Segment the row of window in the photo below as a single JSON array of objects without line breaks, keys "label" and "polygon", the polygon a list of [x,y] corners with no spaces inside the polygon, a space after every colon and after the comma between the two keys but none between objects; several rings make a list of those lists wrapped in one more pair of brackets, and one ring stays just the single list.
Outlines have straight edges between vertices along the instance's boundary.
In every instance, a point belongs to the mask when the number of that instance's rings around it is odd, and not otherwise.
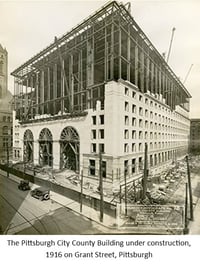
[{"label": "row of window", "polygon": [[171,113],[173,114],[174,118],[176,118],[184,121],[185,119],[184,117],[179,115],[176,113],[172,113],[171,111],[171,110],[163,106],[162,106],[158,103],[153,101],[153,100],[146,98],[144,98],[146,97],[139,94],[138,93],[138,98],[136,92],[132,91],[132,89],[127,87],[126,86],[124,92],[125,96],[129,96],[141,102],[142,103],[146,103],[144,104],[148,105],[153,108],[166,113],[169,114]]},{"label": "row of window", "polygon": [[104,153],[105,151],[105,147],[103,143],[98,144],[94,143],[92,143],[91,146],[91,152],[93,153],[97,153],[101,152]]},{"label": "row of window", "polygon": [[[149,111],[148,109],[144,109],[145,108],[141,107],[142,106],[138,107],[138,114],[141,116],[146,116],[144,117],[149,118],[157,120],[160,122],[164,122],[172,125],[177,126],[179,122],[171,118],[157,113],[158,112]],[[137,106],[134,104],[132,104],[127,101],[125,101],[124,104],[124,108],[125,112],[129,112],[130,110],[130,104],[131,106],[131,112],[135,114],[137,114]]]},{"label": "row of window", "polygon": [[[97,168],[96,163],[96,161],[92,159],[90,159],[89,162],[89,175],[94,176],[99,176],[99,168]],[[102,171],[102,175],[105,179],[106,177],[106,161],[102,161],[102,168],[101,166]]]},{"label": "row of window", "polygon": [[131,139],[149,139],[153,140],[162,139],[162,140],[170,138],[171,139],[187,139],[188,137],[188,135],[179,135],[171,133],[162,133],[145,131],[146,132],[140,131],[138,131],[138,137],[136,130],[131,130],[125,129],[124,132],[124,139],[129,139],[130,137],[130,132],[131,134]]},{"label": "row of window", "polygon": [[[138,126],[141,128],[149,129],[156,130],[162,130],[175,132],[180,133],[188,133],[188,129],[184,130],[186,129],[177,128],[172,126],[165,125],[160,123],[150,121],[150,122],[146,120],[140,119],[138,119]],[[124,120],[124,124],[127,126],[129,126],[130,122],[129,120],[130,120],[129,116],[125,115]],[[135,127],[137,126],[137,119],[134,117],[132,117],[132,120],[131,125]]]},{"label": "row of window", "polygon": [[92,139],[98,139],[96,138],[104,139],[104,129],[99,129],[97,134],[97,130],[92,130]]},{"label": "row of window", "polygon": [[16,158],[20,158],[20,150],[14,150],[14,157]]},{"label": "row of window", "polygon": [[99,124],[102,125],[104,124],[104,115],[99,115],[97,120],[97,116],[92,116],[92,124],[95,125]]},{"label": "row of window", "polygon": [[146,98],[140,94],[139,93],[137,98],[136,92],[132,91],[127,87],[125,87],[125,89],[124,93],[126,96],[130,96],[135,99],[146,104],[146,105],[150,105],[150,107],[164,111],[167,113],[170,113],[170,109],[166,108],[163,106],[162,106],[156,102],[153,101],[148,99],[149,98]]},{"label": "row of window", "polygon": [[12,118],[9,116],[3,116],[2,119],[3,122],[12,122]]},{"label": "row of window", "polygon": [[[149,145],[149,150],[158,149],[162,149],[166,148],[182,146],[187,145],[187,142],[177,141],[179,142],[158,142],[152,143],[152,141]],[[130,148],[131,146],[131,152],[135,152],[133,153],[139,152],[143,152],[144,150],[144,143],[140,143],[142,142],[138,143],[131,143],[133,144],[124,143],[124,153],[129,153]]]},{"label": "row of window", "polygon": [[[130,160],[124,160],[124,173],[127,175],[139,172],[143,170],[144,166],[143,156],[138,158],[134,158]],[[175,155],[176,154],[172,152],[174,151],[165,151],[167,152],[163,152],[155,154],[149,155],[149,159],[148,163],[150,167],[152,167],[164,162],[165,162],[171,159],[173,155]]]}]

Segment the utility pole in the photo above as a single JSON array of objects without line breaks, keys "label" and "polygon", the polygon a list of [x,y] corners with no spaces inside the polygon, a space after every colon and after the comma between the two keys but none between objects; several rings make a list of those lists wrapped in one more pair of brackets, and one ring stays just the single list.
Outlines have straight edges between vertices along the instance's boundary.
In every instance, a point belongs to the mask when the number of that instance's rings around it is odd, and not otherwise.
[{"label": "utility pole", "polygon": [[7,142],[7,177],[9,177],[9,145],[8,147],[9,142]]},{"label": "utility pole", "polygon": [[142,199],[144,200],[146,198],[147,186],[148,170],[148,147],[147,143],[145,143],[145,147],[144,162],[144,171],[143,182],[142,180],[143,184],[143,188]]},{"label": "utility pole", "polygon": [[188,204],[188,185],[189,184],[185,183],[185,207],[184,222],[184,232],[183,230],[184,234],[188,234],[188,220],[187,216]]},{"label": "utility pole", "polygon": [[186,157],[187,169],[188,179],[189,195],[190,212],[190,220],[192,221],[194,220],[193,211],[193,201],[192,192],[191,181],[190,170],[188,158],[188,154]]},{"label": "utility pole", "polygon": [[80,212],[82,212],[83,196],[83,169],[81,172],[81,190],[80,203]]},{"label": "utility pole", "polygon": [[100,222],[103,222],[104,207],[103,192],[103,181],[102,166],[102,153],[100,149],[99,156],[99,183],[100,199]]},{"label": "utility pole", "polygon": [[127,168],[126,167],[124,173],[124,177],[125,191],[125,216],[127,216]]}]

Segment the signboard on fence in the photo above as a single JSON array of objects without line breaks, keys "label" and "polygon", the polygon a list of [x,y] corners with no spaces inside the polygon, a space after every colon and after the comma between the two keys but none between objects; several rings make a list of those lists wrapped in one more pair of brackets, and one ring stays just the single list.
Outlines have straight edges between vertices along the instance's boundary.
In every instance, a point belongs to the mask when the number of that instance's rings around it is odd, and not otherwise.
[{"label": "signboard on fence", "polygon": [[174,230],[172,229],[181,230],[184,228],[184,210],[183,206],[173,205],[153,205],[127,204],[127,206],[124,204],[119,204],[117,207],[117,223],[119,229],[133,229],[137,230],[141,229],[142,230],[146,229],[151,230]]}]

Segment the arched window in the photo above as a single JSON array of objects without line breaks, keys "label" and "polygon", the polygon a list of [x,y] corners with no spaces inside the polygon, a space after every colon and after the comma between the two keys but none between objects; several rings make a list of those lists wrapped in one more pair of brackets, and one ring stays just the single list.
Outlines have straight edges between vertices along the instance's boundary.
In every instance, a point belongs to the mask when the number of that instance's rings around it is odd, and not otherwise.
[{"label": "arched window", "polygon": [[24,161],[27,162],[33,162],[33,140],[34,142],[32,131],[28,129],[27,129],[24,134]]},{"label": "arched window", "polygon": [[61,153],[60,158],[60,169],[65,168],[78,172],[79,170],[79,158],[80,140],[79,135],[77,131],[72,127],[67,127],[63,129],[60,136],[60,149]]},{"label": "arched window", "polygon": [[45,166],[53,166],[53,138],[52,134],[50,130],[46,128],[45,128],[40,132],[39,139],[39,157],[40,165]]}]

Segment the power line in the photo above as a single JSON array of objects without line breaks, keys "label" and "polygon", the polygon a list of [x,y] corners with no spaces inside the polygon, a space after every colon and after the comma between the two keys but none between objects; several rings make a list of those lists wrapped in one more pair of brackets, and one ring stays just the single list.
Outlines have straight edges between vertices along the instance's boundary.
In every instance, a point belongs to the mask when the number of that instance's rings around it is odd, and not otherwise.
[{"label": "power line", "polygon": [[9,206],[15,210],[20,216],[26,220],[26,222],[27,222],[39,233],[37,234],[41,234],[41,232],[32,224],[31,223],[28,219],[15,208],[4,196],[0,194],[0,195],[5,202],[9,204]]}]

